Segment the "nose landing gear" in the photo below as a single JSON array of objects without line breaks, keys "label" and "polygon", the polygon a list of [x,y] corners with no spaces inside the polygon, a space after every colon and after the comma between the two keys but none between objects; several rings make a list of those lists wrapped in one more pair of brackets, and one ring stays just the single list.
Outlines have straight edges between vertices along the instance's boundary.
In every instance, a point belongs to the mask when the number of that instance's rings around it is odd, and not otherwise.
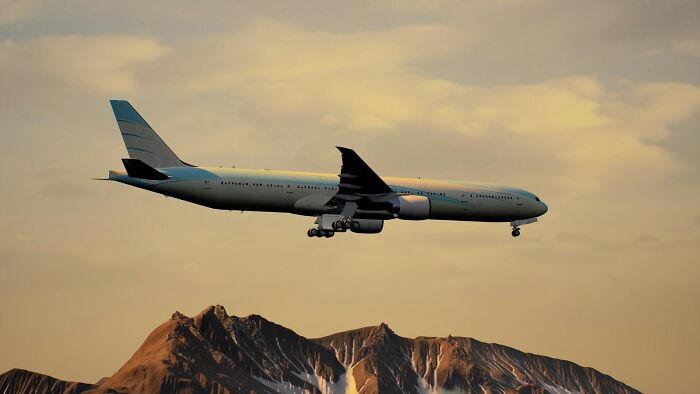
[{"label": "nose landing gear", "polygon": [[537,218],[528,218],[530,219],[519,220],[510,222],[512,229],[511,233],[512,237],[519,237],[520,235],[520,226],[537,222]]}]

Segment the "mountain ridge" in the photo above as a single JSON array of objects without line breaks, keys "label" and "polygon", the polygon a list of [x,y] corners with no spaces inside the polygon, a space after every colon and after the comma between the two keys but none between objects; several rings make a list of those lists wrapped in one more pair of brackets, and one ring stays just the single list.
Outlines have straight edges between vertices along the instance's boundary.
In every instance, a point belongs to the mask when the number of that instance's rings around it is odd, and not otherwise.
[{"label": "mountain ridge", "polygon": [[112,375],[94,384],[65,381],[30,371],[14,369],[0,375],[0,393],[126,393],[149,392],[204,393],[346,393],[398,393],[425,394],[434,392],[539,393],[640,393],[634,389],[597,370],[567,361],[520,351],[503,345],[486,343],[467,337],[426,337],[406,338],[398,335],[385,323],[341,332],[310,340],[285,327],[254,314],[245,317],[229,316],[222,305],[211,305],[192,318],[177,312],[173,313],[170,319],[155,328],[127,362]]}]

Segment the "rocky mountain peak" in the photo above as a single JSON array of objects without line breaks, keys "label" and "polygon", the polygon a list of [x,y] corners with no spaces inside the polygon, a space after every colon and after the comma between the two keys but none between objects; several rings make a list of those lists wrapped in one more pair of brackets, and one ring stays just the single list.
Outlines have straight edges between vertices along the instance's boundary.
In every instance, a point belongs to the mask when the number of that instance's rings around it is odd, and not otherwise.
[{"label": "rocky mountain peak", "polygon": [[372,333],[376,335],[381,335],[396,336],[395,332],[385,323],[383,322],[379,324],[381,325],[376,326]]},{"label": "rocky mountain peak", "polygon": [[432,391],[510,393],[547,393],[570,392],[601,393],[639,393],[633,389],[593,369],[581,367],[571,362],[521,352],[501,345],[484,343],[468,338],[449,336],[445,338],[423,337],[412,339],[399,336],[385,323],[310,340],[259,315],[251,315],[241,318],[228,314],[222,305],[211,305],[192,318],[177,312],[152,332],[129,360],[113,375],[93,385],[63,381],[28,371],[12,370],[0,376],[0,393],[72,393],[158,392],[181,393],[203,392],[232,393],[242,392],[273,393],[277,392],[327,394],[352,390],[364,393],[405,393],[418,394]]},{"label": "rocky mountain peak", "polygon": [[[198,320],[205,316],[210,316],[219,320],[222,321],[226,320],[229,317],[224,307],[218,304],[216,305],[211,305],[206,308],[196,315],[193,319]],[[175,312],[178,313],[180,312]]]},{"label": "rocky mountain peak", "polygon": [[179,311],[175,311],[171,316],[171,320],[178,321],[176,320],[190,319]]}]

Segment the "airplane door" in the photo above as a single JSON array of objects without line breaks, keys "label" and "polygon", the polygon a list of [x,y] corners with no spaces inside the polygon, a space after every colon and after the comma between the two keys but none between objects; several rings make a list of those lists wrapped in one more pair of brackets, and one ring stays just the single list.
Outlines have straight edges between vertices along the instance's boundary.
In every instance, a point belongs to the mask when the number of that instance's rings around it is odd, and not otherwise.
[{"label": "airplane door", "polygon": [[475,205],[474,201],[476,200],[471,197],[472,194],[468,193],[461,193],[461,199],[463,210],[464,211],[472,211]]},{"label": "airplane door", "polygon": [[293,207],[298,197],[296,190],[296,188],[292,185],[287,184],[289,185],[284,185],[285,191],[285,202],[288,206],[289,207]]},{"label": "airplane door", "polygon": [[209,204],[217,204],[221,203],[225,201],[223,194],[223,188],[222,181],[217,178],[212,179],[203,179],[199,181],[201,187],[199,192],[201,199]]}]

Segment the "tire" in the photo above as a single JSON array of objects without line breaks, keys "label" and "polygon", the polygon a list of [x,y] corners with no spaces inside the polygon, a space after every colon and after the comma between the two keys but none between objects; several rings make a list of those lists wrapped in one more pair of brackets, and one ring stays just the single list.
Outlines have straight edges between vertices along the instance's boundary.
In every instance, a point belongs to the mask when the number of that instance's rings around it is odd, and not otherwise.
[{"label": "tire", "polygon": [[334,236],[334,232],[332,231],[326,231],[325,233],[325,237],[328,238],[330,238]]},{"label": "tire", "polygon": [[310,229],[309,232],[309,236],[311,237],[318,236],[318,230],[316,229]]},{"label": "tire", "polygon": [[360,226],[360,223],[356,221],[353,221],[351,224],[352,231],[353,230],[359,230]]},{"label": "tire", "polygon": [[516,230],[513,230],[511,234],[512,234],[513,237],[518,237],[520,234],[520,230],[518,229],[514,229]]}]

